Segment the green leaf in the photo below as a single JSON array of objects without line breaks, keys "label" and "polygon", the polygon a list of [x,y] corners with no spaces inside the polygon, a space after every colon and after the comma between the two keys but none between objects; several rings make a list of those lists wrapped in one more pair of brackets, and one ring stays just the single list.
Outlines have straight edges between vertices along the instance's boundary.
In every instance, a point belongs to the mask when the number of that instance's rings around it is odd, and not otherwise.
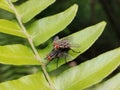
[{"label": "green leaf", "polygon": [[54,0],[27,0],[26,2],[18,6],[16,6],[16,8],[21,17],[23,22],[25,23],[29,21],[35,16],[45,9],[50,5],[56,1]]},{"label": "green leaf", "polygon": [[12,44],[16,44],[20,43],[21,44],[25,44],[25,42],[26,40],[22,38],[11,35],[6,34],[2,33],[0,33],[0,45],[5,45]]},{"label": "green leaf", "polygon": [[[120,48],[116,48],[118,49],[112,50],[110,51],[98,56],[98,57],[95,58],[85,62],[86,63],[83,63],[78,66],[76,66],[65,71],[56,77],[54,79],[55,86],[59,89],[56,90],[82,90],[99,82],[107,76],[113,71],[120,65]],[[107,90],[105,89],[100,89],[103,90]],[[111,90],[110,88],[109,90]]]},{"label": "green leaf", "polygon": [[39,65],[39,62],[36,60],[34,55],[30,48],[29,48],[26,46],[18,44],[14,45],[10,45],[0,46],[0,63],[6,64],[19,65],[36,65],[34,64]]},{"label": "green leaf", "polygon": [[48,83],[47,84],[46,78],[45,78],[43,73],[41,72],[39,72],[39,73],[31,75],[25,76],[17,80],[8,81],[0,84],[0,90],[51,90]]},{"label": "green leaf", "polygon": [[13,2],[17,2],[19,0],[10,0]]},{"label": "green leaf", "polygon": [[76,4],[72,6],[65,11],[61,13],[51,16],[41,19],[35,22],[31,25],[30,26],[29,28],[28,26],[28,31],[32,37],[35,44],[37,46],[46,41],[51,37],[53,36],[64,29],[73,19],[75,17],[78,7]]},{"label": "green leaf", "polygon": [[[75,33],[64,38],[62,39],[68,39],[72,46],[73,44],[73,47],[70,47],[75,51],[79,52],[81,53],[76,53],[70,50],[68,53],[69,55],[71,57],[66,60],[68,61],[72,61],[74,59],[79,55],[84,52],[96,41],[103,31],[106,25],[106,22],[102,21],[104,22],[101,22],[97,24],[84,29],[81,31]],[[56,61],[58,60],[54,60],[50,62],[47,66],[48,71],[51,71],[57,68],[56,65]],[[60,58],[59,62],[59,66],[65,63],[65,62],[64,58]]]},{"label": "green leaf", "polygon": [[9,6],[8,2],[5,0],[0,0],[0,8],[8,11],[13,13],[13,11]]},{"label": "green leaf", "polygon": [[8,34],[15,35],[21,37],[26,38],[25,34],[23,32],[18,25],[18,24],[11,21],[6,20],[4,19],[0,19],[0,32]]},{"label": "green leaf", "polygon": [[89,90],[120,90],[120,73],[118,74],[112,78],[100,84],[96,85],[96,87],[92,89]]}]

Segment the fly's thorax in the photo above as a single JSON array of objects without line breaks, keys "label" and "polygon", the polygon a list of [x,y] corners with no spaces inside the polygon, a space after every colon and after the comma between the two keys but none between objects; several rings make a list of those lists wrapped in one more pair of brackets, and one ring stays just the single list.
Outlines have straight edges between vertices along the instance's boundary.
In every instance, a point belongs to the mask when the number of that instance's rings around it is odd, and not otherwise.
[{"label": "fly's thorax", "polygon": [[54,49],[66,48],[70,48],[70,45],[68,40],[60,40],[55,42],[54,43],[53,45]]}]

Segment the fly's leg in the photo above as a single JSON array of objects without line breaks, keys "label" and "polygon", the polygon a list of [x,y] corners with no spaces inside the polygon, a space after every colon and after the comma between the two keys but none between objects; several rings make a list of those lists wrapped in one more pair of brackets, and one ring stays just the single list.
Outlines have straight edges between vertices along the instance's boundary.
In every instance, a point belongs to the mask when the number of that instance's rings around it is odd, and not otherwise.
[{"label": "fly's leg", "polygon": [[57,59],[57,67],[58,69],[59,61],[59,56]]},{"label": "fly's leg", "polygon": [[63,54],[64,60],[65,58],[65,63],[68,63],[67,58],[69,56],[68,53],[64,52]]},{"label": "fly's leg", "polygon": [[67,61],[67,56],[65,54],[65,63],[69,63]]}]

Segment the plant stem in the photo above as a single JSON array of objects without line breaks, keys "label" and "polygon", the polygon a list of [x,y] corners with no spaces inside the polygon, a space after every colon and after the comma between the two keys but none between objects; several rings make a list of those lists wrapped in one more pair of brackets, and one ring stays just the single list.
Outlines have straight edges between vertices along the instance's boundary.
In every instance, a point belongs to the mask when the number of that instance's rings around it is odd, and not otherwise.
[{"label": "plant stem", "polygon": [[56,90],[55,89],[54,85],[49,76],[49,75],[46,70],[46,66],[45,63],[43,63],[41,58],[40,57],[38,52],[33,43],[33,41],[31,37],[28,33],[21,20],[21,18],[18,13],[16,9],[10,0],[7,0],[12,10],[13,10],[17,20],[19,24],[19,25],[23,31],[23,32],[26,36],[29,43],[33,51],[36,58],[40,63],[45,76],[48,82],[52,89],[52,90]]}]

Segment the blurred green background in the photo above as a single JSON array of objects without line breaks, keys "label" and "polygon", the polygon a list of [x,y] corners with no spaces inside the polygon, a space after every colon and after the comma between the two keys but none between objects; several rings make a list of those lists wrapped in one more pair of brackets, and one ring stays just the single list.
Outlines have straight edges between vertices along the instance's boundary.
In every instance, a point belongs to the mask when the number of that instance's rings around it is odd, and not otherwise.
[{"label": "blurred green background", "polygon": [[[107,22],[107,26],[106,26],[105,30],[101,36],[94,44],[91,48],[90,48],[84,53],[75,59],[74,62],[76,62],[78,64],[85,61],[97,56],[98,55],[109,50],[116,48],[120,46],[120,0],[56,0],[56,2],[50,6],[45,10],[41,13],[35,17],[35,19],[39,19],[48,16],[53,15],[65,10],[66,9],[75,3],[79,5],[79,8],[76,16],[72,23],[64,30],[58,34],[57,35],[61,38],[65,36],[69,35],[82,29],[91,25],[98,23],[103,20]],[[0,82],[7,81],[7,80],[16,79],[22,76],[37,72],[38,71],[39,71],[38,66],[20,66],[6,65],[0,64]],[[26,41],[21,38],[13,36],[0,33],[0,45],[12,44],[17,43],[26,43],[24,42]],[[11,14],[8,12],[1,9],[0,10],[0,19],[10,19],[10,20],[15,18],[13,14]],[[28,0],[19,0],[16,4],[21,4]],[[111,76],[116,73],[119,72],[120,72],[120,67],[111,74]]]}]

